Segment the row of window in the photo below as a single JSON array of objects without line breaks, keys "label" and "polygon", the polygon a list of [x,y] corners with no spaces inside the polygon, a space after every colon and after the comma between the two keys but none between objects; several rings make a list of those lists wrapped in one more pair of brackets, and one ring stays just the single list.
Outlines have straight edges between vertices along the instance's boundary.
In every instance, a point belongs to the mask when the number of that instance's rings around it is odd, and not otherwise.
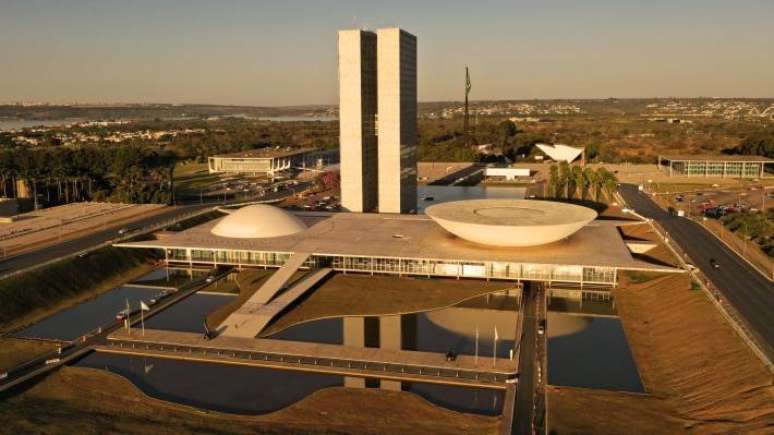
[{"label": "row of window", "polygon": [[[331,267],[335,270],[344,271],[435,276],[529,280],[580,282],[611,284],[616,283],[616,269],[612,267],[591,267],[495,262],[472,262],[440,260],[431,260],[342,256],[311,256],[303,265],[308,268]],[[219,251],[190,249],[190,260],[185,249],[169,249],[166,256],[170,261],[185,262],[200,262],[222,264],[268,266],[282,266],[290,257],[290,253],[244,251]]]}]

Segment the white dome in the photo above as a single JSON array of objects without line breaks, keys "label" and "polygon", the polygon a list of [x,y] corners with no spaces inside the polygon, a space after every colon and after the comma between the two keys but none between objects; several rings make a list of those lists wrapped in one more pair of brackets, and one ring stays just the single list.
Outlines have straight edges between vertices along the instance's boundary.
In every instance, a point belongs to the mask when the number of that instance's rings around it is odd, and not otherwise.
[{"label": "white dome", "polygon": [[284,236],[295,234],[306,229],[306,225],[297,217],[280,208],[273,206],[260,204],[247,206],[239,209],[225,217],[212,228],[211,233],[217,236],[232,238],[268,238]]},{"label": "white dome", "polygon": [[427,208],[425,213],[446,230],[463,239],[479,244],[503,247],[520,247],[535,246],[555,242],[571,235],[596,218],[597,214],[594,210],[577,205],[548,201],[505,199],[482,199],[447,202],[436,204]]}]

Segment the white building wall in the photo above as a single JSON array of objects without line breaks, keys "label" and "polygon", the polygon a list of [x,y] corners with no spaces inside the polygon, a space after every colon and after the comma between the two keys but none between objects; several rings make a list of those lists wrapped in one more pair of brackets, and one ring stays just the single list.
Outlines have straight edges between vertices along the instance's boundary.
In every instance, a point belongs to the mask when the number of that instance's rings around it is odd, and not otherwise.
[{"label": "white building wall", "polygon": [[377,108],[376,33],[358,30],[343,30],[338,32],[339,92],[340,152],[341,187],[342,205],[345,209],[354,212],[373,211],[377,205],[378,195],[377,180],[378,168],[377,145],[375,133],[375,116]]},{"label": "white building wall", "polygon": [[379,159],[378,166],[378,192],[379,213],[406,213],[415,212],[417,207],[416,125],[417,121],[417,41],[415,36],[397,28],[388,28],[377,30],[378,99],[378,118],[377,122]]}]

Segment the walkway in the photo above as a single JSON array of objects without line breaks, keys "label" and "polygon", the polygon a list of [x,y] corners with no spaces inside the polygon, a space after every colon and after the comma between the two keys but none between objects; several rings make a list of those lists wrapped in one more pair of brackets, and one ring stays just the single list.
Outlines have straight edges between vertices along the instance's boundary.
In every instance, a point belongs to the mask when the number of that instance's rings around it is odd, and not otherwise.
[{"label": "walkway", "polygon": [[320,281],[333,271],[329,268],[323,268],[311,272],[273,300],[267,304],[259,306],[255,304],[248,306],[249,301],[226,319],[223,325],[225,328],[221,330],[222,335],[236,337],[245,337],[252,338],[257,336],[272,320],[286,309],[295,301],[317,285]]},{"label": "walkway", "polygon": [[447,361],[444,354],[439,353],[337,345],[294,341],[220,336],[207,341],[201,334],[146,329],[144,337],[136,330],[129,335],[123,330],[117,331],[109,337],[106,345],[96,347],[100,351],[133,354],[175,359],[183,359],[256,366],[271,366],[346,375],[376,377],[403,380],[412,380],[504,388],[506,379],[514,377],[517,367],[517,361],[498,358],[493,367],[491,358],[476,360],[474,356],[460,355],[453,361]]}]

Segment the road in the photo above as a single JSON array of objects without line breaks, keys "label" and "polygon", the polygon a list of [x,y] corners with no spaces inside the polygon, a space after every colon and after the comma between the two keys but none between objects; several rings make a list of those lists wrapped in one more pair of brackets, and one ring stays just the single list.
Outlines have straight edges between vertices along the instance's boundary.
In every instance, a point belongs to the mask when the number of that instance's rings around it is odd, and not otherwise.
[{"label": "road", "polygon": [[56,258],[65,257],[109,241],[116,238],[120,229],[125,227],[132,231],[173,219],[180,216],[213,207],[209,205],[190,205],[188,206],[172,206],[167,210],[131,221],[109,226],[94,232],[58,243],[47,245],[35,250],[16,255],[7,259],[0,261],[0,276],[8,273],[52,260]]},{"label": "road", "polygon": [[[671,215],[659,207],[645,194],[639,191],[636,185],[624,184],[619,189],[631,208],[644,216],[655,220],[666,230],[668,237],[678,244],[721,294],[723,299],[733,307],[761,346],[762,350],[770,359],[774,359],[774,285],[724,244],[699,224],[689,219]],[[720,268],[715,268],[710,265],[711,258],[718,262]]]},{"label": "road", "polygon": [[524,326],[521,339],[519,359],[519,379],[517,391],[514,421],[511,434],[523,435],[533,433],[532,426],[534,414],[536,379],[536,360],[537,318],[536,314],[537,290],[531,286],[525,286],[524,297],[527,298],[524,305]]}]

